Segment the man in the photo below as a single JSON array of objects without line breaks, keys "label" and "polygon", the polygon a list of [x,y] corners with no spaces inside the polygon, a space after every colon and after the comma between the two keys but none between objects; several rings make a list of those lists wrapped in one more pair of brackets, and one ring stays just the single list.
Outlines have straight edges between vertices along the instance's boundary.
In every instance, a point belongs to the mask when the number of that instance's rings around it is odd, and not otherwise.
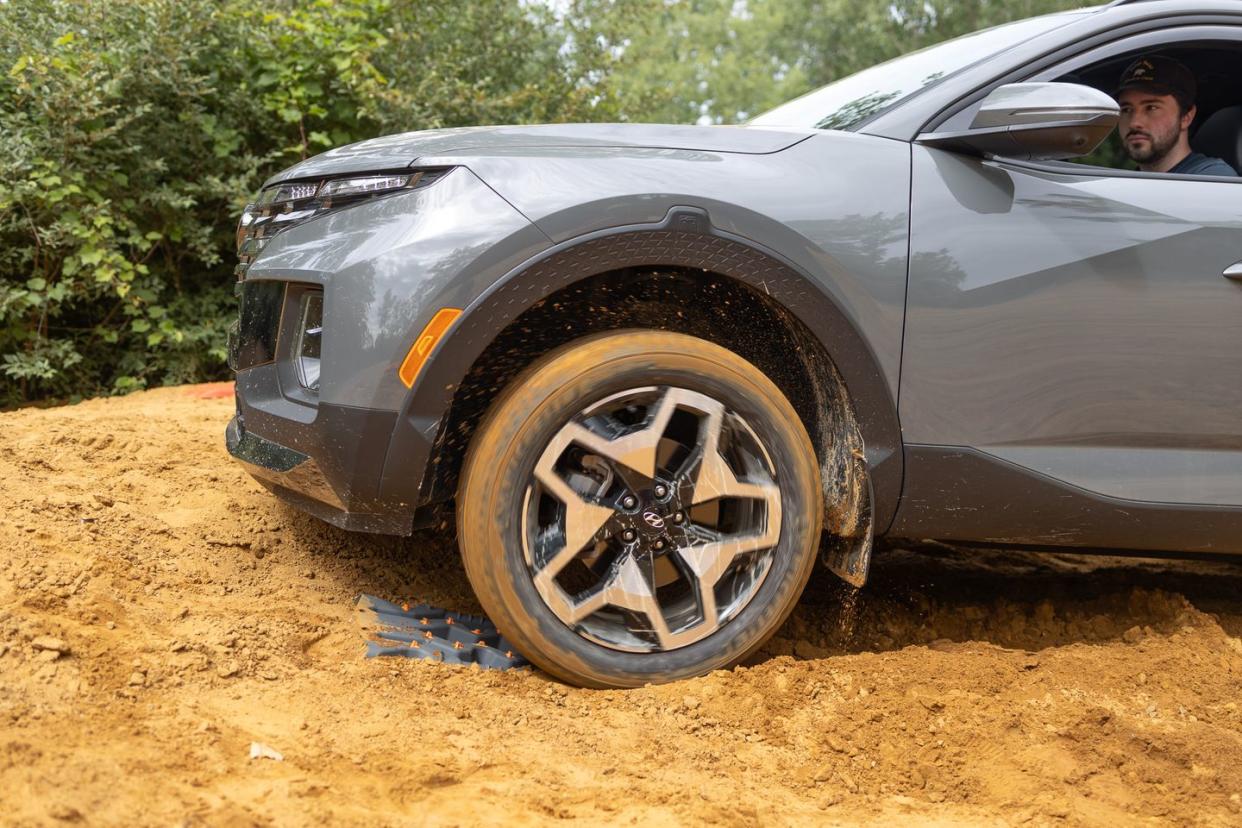
[{"label": "man", "polygon": [[1206,156],[1191,150],[1188,131],[1196,113],[1197,82],[1193,74],[1185,65],[1169,57],[1151,56],[1137,59],[1123,73],[1116,95],[1121,109],[1119,132],[1128,155],[1146,172],[1235,177],[1236,172],[1223,160]]}]

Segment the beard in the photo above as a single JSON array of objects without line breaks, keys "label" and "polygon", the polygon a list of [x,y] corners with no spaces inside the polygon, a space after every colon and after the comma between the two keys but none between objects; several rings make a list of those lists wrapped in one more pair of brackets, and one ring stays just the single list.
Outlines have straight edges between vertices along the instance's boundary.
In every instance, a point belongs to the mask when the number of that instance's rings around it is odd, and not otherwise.
[{"label": "beard", "polygon": [[[1126,135],[1125,150],[1131,159],[1140,164],[1153,164],[1158,163],[1177,145],[1180,134],[1180,129],[1171,129],[1164,132],[1154,132],[1132,131]],[[1133,145],[1131,139],[1137,136],[1147,136],[1147,144]]]}]

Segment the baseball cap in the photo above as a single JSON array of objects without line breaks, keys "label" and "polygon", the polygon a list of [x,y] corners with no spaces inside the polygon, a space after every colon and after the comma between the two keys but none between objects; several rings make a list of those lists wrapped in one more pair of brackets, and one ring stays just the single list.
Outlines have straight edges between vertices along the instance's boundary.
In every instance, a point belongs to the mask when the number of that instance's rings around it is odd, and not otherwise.
[{"label": "baseball cap", "polygon": [[1187,106],[1194,103],[1197,93],[1197,82],[1193,73],[1182,63],[1172,58],[1161,56],[1143,56],[1131,63],[1123,73],[1115,94],[1119,95],[1127,89],[1140,88],[1160,94],[1172,95]]}]

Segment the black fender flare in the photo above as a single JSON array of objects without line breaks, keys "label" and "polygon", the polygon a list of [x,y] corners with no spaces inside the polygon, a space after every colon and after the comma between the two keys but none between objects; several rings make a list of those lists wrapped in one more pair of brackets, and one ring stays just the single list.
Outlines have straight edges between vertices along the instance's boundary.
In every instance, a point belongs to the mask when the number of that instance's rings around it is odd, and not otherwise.
[{"label": "black fender flare", "polygon": [[844,311],[804,272],[773,250],[713,227],[706,211],[695,207],[673,207],[660,223],[622,226],[591,233],[557,244],[510,271],[467,307],[434,351],[407,396],[391,440],[380,485],[381,497],[414,506],[426,505],[424,483],[408,470],[426,467],[435,440],[459,384],[488,345],[521,313],[556,291],[584,279],[625,267],[670,266],[705,269],[747,285],[766,295],[800,321],[823,346],[838,371],[853,405],[864,445],[873,499],[872,504],[875,536],[883,534],[895,514],[902,484],[903,464],[901,435],[896,406],[872,348]]}]

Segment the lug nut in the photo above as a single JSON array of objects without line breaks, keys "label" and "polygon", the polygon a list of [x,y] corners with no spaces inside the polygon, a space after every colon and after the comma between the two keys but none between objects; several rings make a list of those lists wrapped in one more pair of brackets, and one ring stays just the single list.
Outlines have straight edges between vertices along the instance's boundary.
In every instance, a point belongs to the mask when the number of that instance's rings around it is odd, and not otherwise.
[{"label": "lug nut", "polygon": [[679,525],[683,523],[685,519],[684,512],[679,511],[674,514],[673,519],[674,523]]},{"label": "lug nut", "polygon": [[623,531],[622,536],[623,540],[627,542],[631,542],[635,540],[637,534],[632,530],[628,529]]},{"label": "lug nut", "polygon": [[654,492],[657,497],[662,498],[667,495],[667,488],[663,485],[656,485],[654,488]]},{"label": "lug nut", "polygon": [[625,508],[630,509],[634,508],[637,504],[636,498],[631,495],[626,495],[622,500],[622,504]]},{"label": "lug nut", "polygon": [[660,551],[665,548],[665,544],[662,540],[658,540],[654,542],[653,547],[655,550]]}]

